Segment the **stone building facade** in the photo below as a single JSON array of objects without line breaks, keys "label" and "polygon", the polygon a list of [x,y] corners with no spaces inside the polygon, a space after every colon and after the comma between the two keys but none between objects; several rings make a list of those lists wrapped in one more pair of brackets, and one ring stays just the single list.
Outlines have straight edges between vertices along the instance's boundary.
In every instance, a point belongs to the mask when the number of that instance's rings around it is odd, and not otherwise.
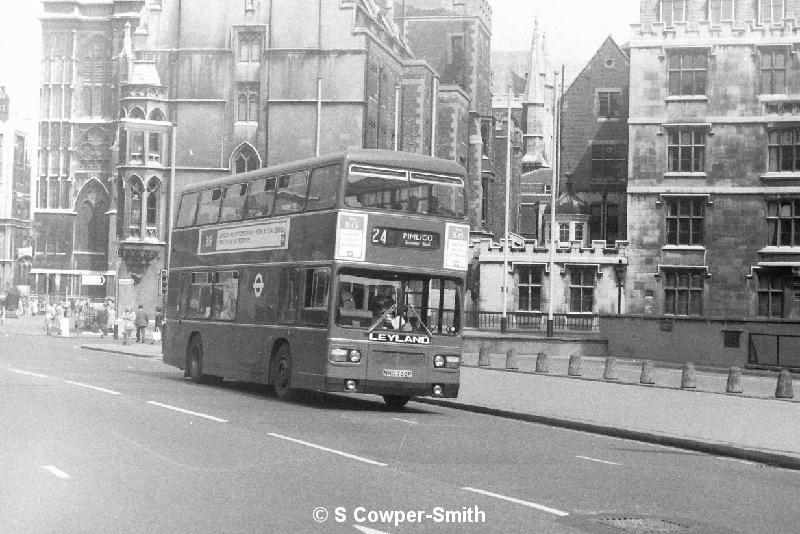
[{"label": "stone building facade", "polygon": [[799,1],[667,0],[641,0],[641,23],[633,27],[636,35],[630,45],[630,172],[628,184],[628,236],[630,243],[630,268],[626,286],[630,312],[681,316],[784,319],[800,317],[800,161],[796,156],[800,147],[800,70],[797,66]]},{"label": "stone building facade", "polygon": [[613,246],[615,240],[626,240],[626,191],[628,167],[628,107],[629,63],[627,55],[609,36],[563,94],[560,148],[560,183],[570,182],[574,192],[589,203],[589,235],[591,240],[602,240]]},{"label": "stone building facade", "polygon": [[453,160],[463,165],[468,173],[468,212],[472,230],[486,230],[489,218],[486,209],[496,209],[493,204],[486,202],[485,187],[493,178],[495,142],[493,137],[491,49],[491,8],[489,0],[387,0],[392,3],[392,14],[415,57],[428,63],[439,75],[439,95],[436,134],[432,155]]},{"label": "stone building facade", "polygon": [[524,51],[494,52],[492,57],[495,71],[492,104],[495,121],[495,172],[484,195],[493,209],[487,212],[487,230],[499,239],[504,233],[505,192],[507,160],[509,89],[511,93],[510,101],[511,113],[511,167],[509,231],[531,239],[539,238],[541,231],[541,219],[546,202],[541,202],[544,191],[539,180],[532,177],[546,174],[552,168],[554,157],[554,107],[555,75],[550,65],[544,32],[534,19],[530,50]]},{"label": "stone building facade", "polygon": [[[43,0],[42,91],[34,280],[37,292],[98,298],[117,295],[120,304],[141,303],[151,310],[162,301],[161,271],[166,267],[168,230],[176,190],[218,176],[354,147],[406,150],[456,160],[481,177],[480,116],[491,120],[488,57],[491,21],[487,2],[445,2],[464,33],[456,53],[447,56],[411,45],[440,34],[443,22],[438,12],[414,11],[410,0],[403,19],[391,0],[208,0],[189,4],[175,0],[101,0],[92,2]],[[467,190],[474,213],[480,213],[480,179],[472,179]]]},{"label": "stone building facade", "polygon": [[31,238],[31,180],[32,128],[28,121],[21,120],[11,112],[11,100],[4,87],[0,86],[0,297],[15,287],[20,293],[28,292],[28,274],[30,270],[32,257]]}]

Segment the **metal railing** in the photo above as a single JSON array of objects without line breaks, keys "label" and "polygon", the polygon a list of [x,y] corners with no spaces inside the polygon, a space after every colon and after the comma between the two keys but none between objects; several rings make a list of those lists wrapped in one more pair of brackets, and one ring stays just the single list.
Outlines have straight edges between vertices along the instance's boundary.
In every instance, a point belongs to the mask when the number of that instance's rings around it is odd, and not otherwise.
[{"label": "metal railing", "polygon": [[[554,329],[565,331],[599,331],[599,319],[596,315],[588,314],[554,314]],[[548,317],[546,313],[526,312],[507,312],[508,329],[546,331]],[[466,312],[466,326],[471,328],[486,329],[500,329],[502,316],[502,312],[473,312]]]}]

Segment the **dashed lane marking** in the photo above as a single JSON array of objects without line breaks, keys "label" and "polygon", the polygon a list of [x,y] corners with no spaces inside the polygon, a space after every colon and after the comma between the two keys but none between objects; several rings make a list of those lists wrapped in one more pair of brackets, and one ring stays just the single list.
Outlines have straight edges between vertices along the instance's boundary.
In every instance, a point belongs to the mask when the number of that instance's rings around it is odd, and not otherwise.
[{"label": "dashed lane marking", "polygon": [[415,421],[398,418],[392,417],[391,419],[397,421],[402,422],[414,425],[419,424]]},{"label": "dashed lane marking", "polygon": [[121,393],[119,392],[104,388],[83,383],[66,380],[63,381],[69,384],[94,390],[113,395],[121,395]]},{"label": "dashed lane marking", "polygon": [[268,435],[281,439],[309,447],[338,455],[344,457],[366,463],[383,467],[387,466],[388,464],[379,462],[366,458],[318,445],[286,436],[274,433],[268,433]]},{"label": "dashed lane marking", "polygon": [[464,487],[460,489],[496,498],[542,511],[562,517],[568,516],[570,513],[535,503],[503,495],[490,492],[476,488]]},{"label": "dashed lane marking", "polygon": [[68,474],[54,466],[50,465],[42,466],[42,468],[46,470],[55,476],[61,479],[69,479],[70,477]]},{"label": "dashed lane marking", "polygon": [[47,378],[47,375],[21,370],[11,368],[10,371],[16,373],[24,375],[33,376],[41,378]]},{"label": "dashed lane marking", "polygon": [[147,401],[147,403],[156,406],[193,416],[199,417],[220,423],[224,423],[228,422],[228,420],[205,414],[173,406],[167,404],[163,404],[155,401]]},{"label": "dashed lane marking", "polygon": [[579,455],[575,457],[578,458],[586,460],[610,465],[621,466],[622,464],[614,462],[598,459]]}]

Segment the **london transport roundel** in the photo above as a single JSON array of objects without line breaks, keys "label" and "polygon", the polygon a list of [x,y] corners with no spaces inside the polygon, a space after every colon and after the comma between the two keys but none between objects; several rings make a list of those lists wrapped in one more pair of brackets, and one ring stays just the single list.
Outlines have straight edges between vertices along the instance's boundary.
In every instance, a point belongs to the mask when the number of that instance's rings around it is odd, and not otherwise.
[{"label": "london transport roundel", "polygon": [[252,286],[256,297],[259,298],[263,292],[264,286],[263,278],[261,273],[257,273],[254,280]]}]

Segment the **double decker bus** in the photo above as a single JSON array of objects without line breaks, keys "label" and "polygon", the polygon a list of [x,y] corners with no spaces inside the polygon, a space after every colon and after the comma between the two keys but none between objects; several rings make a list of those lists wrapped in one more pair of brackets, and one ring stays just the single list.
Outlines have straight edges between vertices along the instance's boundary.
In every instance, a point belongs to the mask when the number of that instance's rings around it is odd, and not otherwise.
[{"label": "double decker bus", "polygon": [[203,182],[182,190],[172,241],[167,297],[163,360],[197,382],[227,379],[272,385],[279,400],[289,400],[300,390],[378,394],[393,408],[403,407],[411,396],[457,397],[461,362],[464,288],[468,259],[469,228],[465,219],[465,170],[454,162],[402,152],[354,149],[345,152],[309,159]]}]

